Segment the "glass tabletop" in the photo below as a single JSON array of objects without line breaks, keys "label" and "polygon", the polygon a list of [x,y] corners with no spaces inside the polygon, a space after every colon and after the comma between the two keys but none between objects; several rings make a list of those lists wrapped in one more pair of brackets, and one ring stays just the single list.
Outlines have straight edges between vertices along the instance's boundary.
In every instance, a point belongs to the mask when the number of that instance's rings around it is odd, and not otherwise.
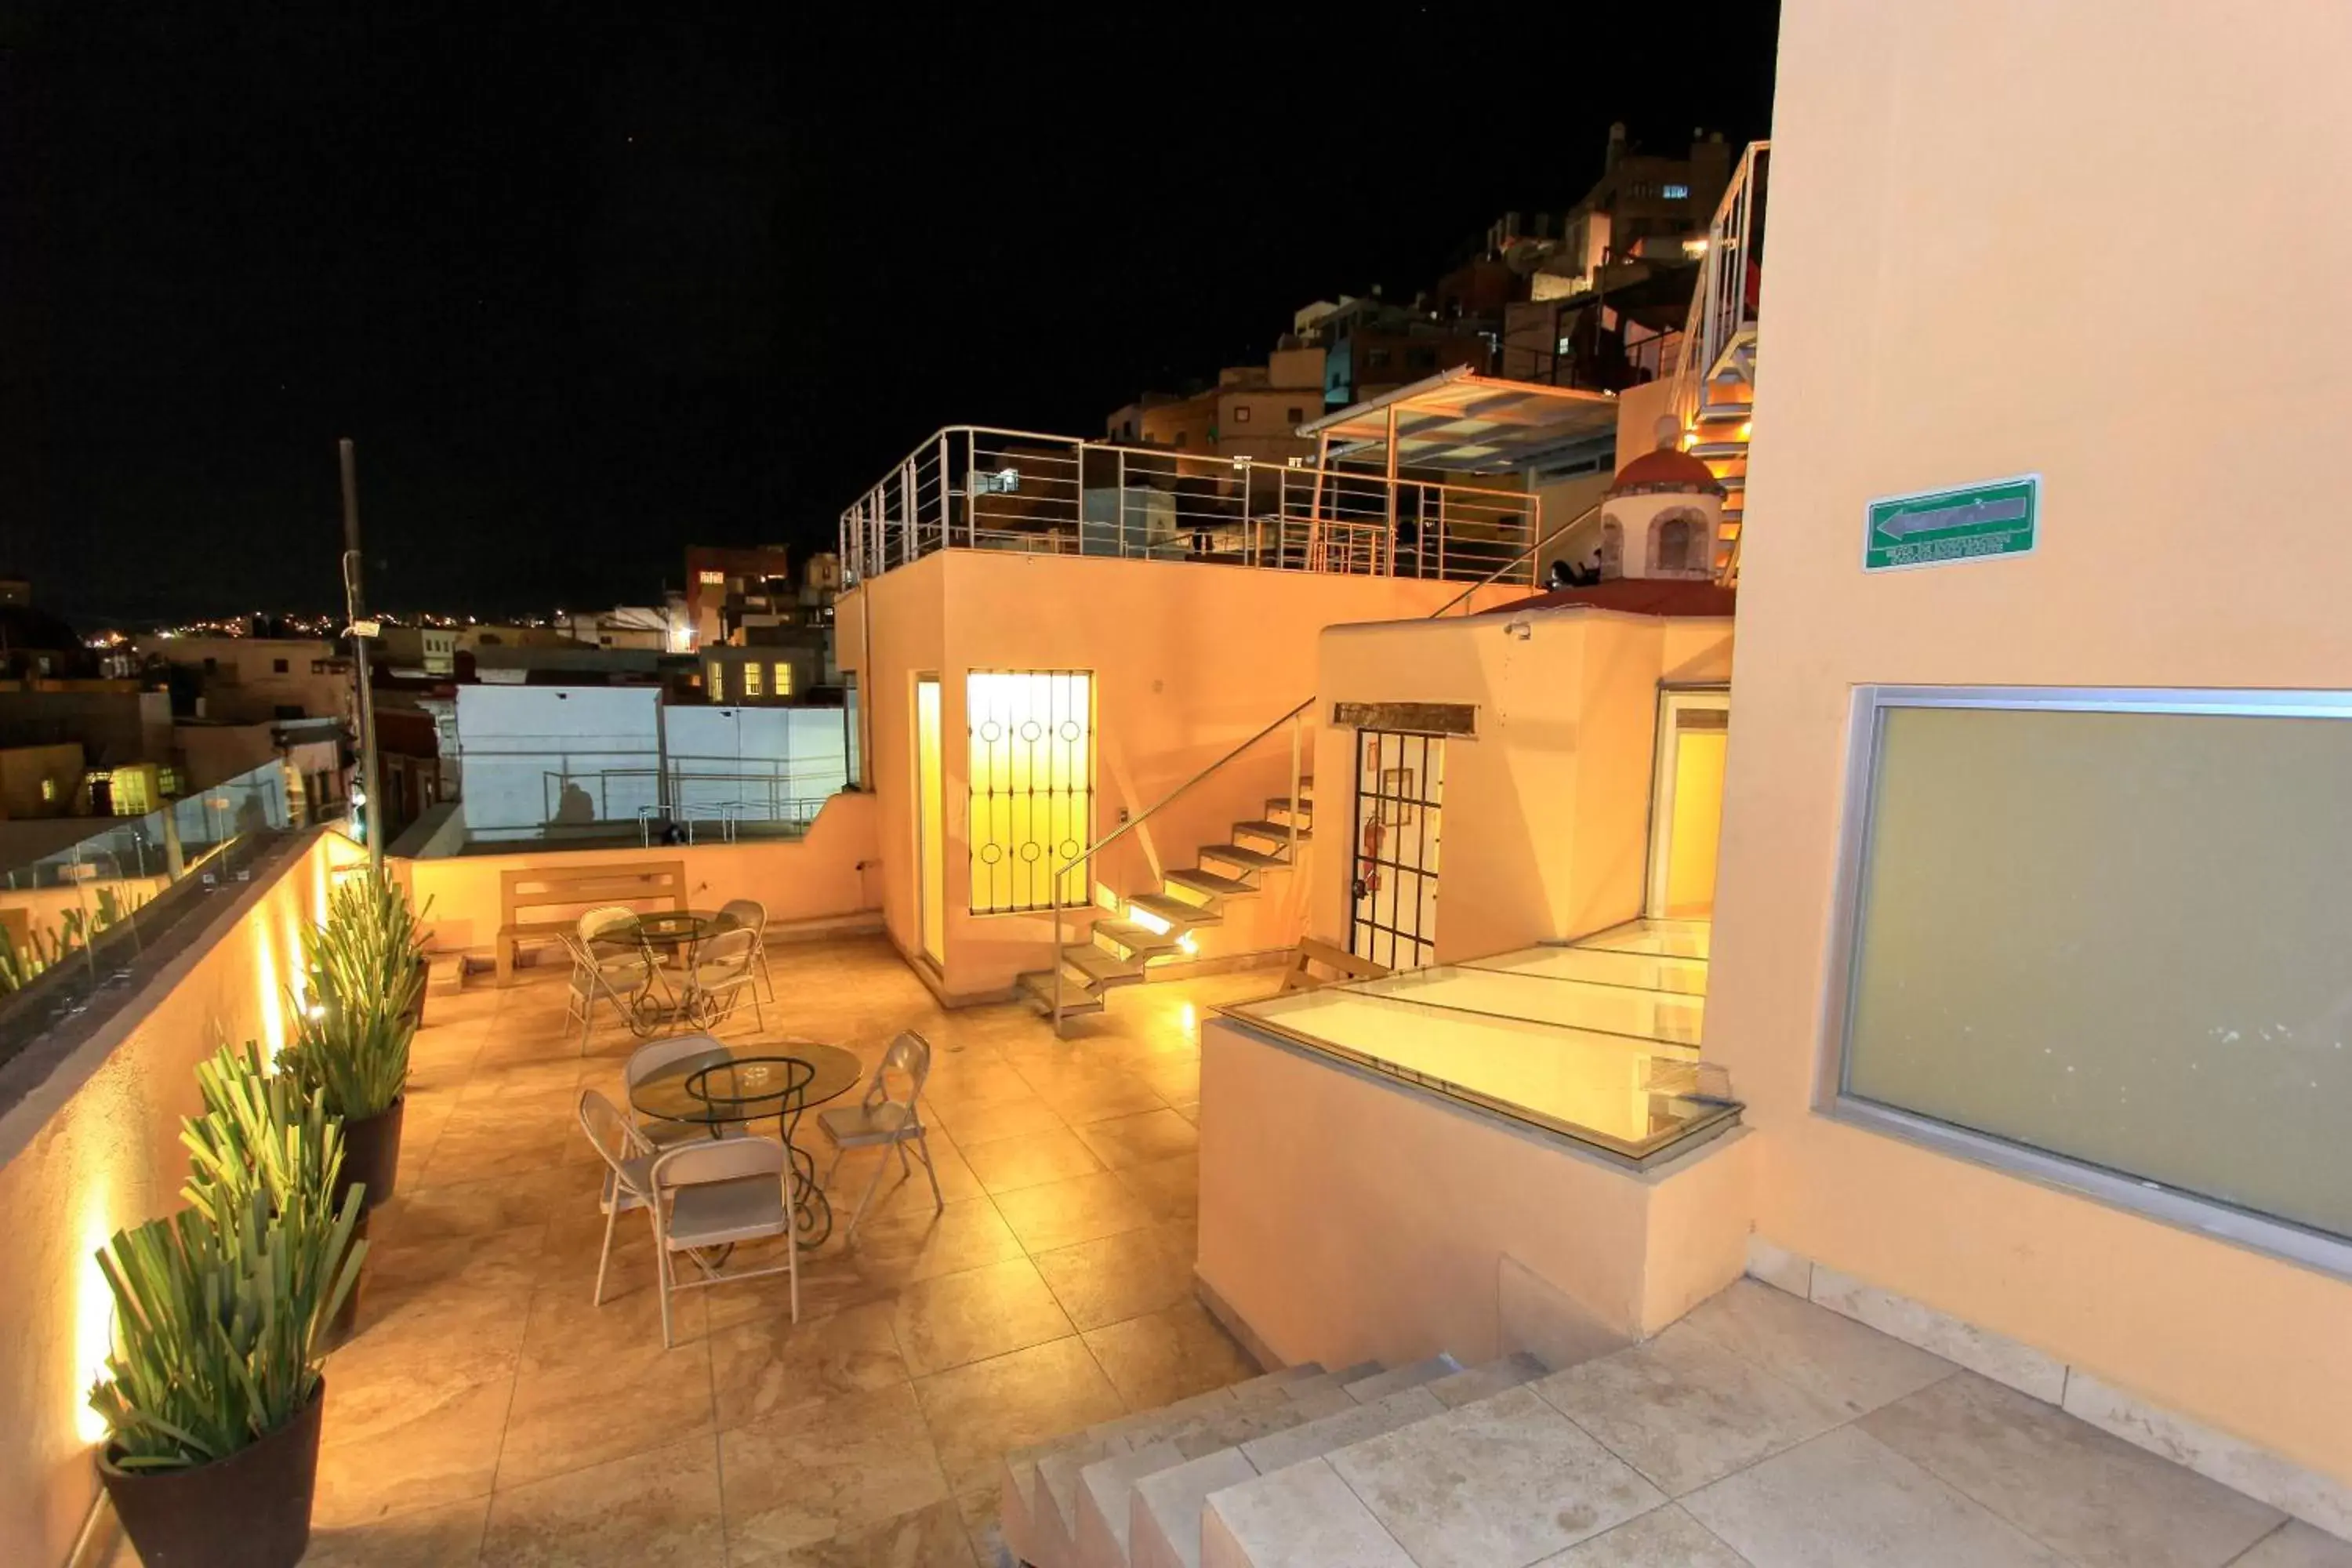
[{"label": "glass tabletop", "polygon": [[636,933],[646,942],[657,944],[697,943],[715,931],[721,921],[718,912],[707,910],[684,910],[654,913],[641,918]]},{"label": "glass tabletop", "polygon": [[[630,1102],[641,1114],[667,1121],[711,1124],[753,1121],[795,1113],[836,1098],[858,1083],[865,1074],[856,1055],[840,1047],[794,1037],[760,1041],[712,1042],[712,1047],[665,1065],[632,1088]],[[793,1064],[804,1064],[806,1071],[795,1070]]]}]

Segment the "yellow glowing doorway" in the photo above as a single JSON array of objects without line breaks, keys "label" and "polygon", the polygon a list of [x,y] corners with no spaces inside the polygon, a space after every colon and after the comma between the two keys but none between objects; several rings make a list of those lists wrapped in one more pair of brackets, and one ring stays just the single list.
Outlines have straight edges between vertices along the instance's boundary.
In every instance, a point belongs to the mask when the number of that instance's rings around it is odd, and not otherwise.
[{"label": "yellow glowing doorway", "polygon": [[1653,918],[1706,919],[1712,916],[1727,742],[1728,694],[1722,689],[1667,689],[1660,694],[1645,914]]},{"label": "yellow glowing doorway", "polygon": [[937,966],[944,963],[945,857],[941,737],[942,730],[941,687],[938,676],[924,675],[917,678],[917,826],[919,874],[918,891],[919,938],[922,952]]}]

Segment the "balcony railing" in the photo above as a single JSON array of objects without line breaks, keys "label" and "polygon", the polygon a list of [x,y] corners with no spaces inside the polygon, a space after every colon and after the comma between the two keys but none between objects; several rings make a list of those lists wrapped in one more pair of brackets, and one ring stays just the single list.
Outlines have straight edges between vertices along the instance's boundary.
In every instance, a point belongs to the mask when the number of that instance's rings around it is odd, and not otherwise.
[{"label": "balcony railing", "polygon": [[1275,570],[1477,582],[1507,566],[1506,581],[1532,581],[1532,557],[1518,559],[1540,531],[1540,500],[1525,491],[1437,483],[1353,469],[1324,468],[1081,441],[1072,437],[971,426],[943,428],[914,450],[842,514],[838,546],[846,581],[856,582],[950,548],[1223,563]]}]

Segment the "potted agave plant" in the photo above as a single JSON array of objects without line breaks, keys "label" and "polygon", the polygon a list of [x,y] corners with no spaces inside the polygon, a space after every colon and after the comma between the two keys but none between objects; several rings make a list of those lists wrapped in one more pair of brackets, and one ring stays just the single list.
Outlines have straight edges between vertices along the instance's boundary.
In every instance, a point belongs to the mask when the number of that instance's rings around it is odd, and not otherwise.
[{"label": "potted agave plant", "polygon": [[297,1000],[295,1038],[284,1054],[286,1065],[343,1125],[345,1185],[363,1185],[370,1208],[388,1199],[394,1190],[410,1043],[421,1015],[425,973],[415,920],[399,886],[379,873],[359,873],[343,881],[331,897],[326,924],[307,933],[303,943],[307,995]]},{"label": "potted agave plant", "polygon": [[89,1399],[110,1432],[97,1461],[103,1485],[131,1542],[148,1568],[292,1568],[307,1549],[324,1392],[321,1361],[327,1323],[355,1281],[366,1243],[355,1239],[361,1194],[332,1200],[341,1159],[341,1128],[289,1075],[264,1075],[257,1048],[224,1049],[200,1071],[207,1110],[183,1131],[193,1157],[184,1211],[118,1234],[97,1257],[116,1304],[115,1347]]}]

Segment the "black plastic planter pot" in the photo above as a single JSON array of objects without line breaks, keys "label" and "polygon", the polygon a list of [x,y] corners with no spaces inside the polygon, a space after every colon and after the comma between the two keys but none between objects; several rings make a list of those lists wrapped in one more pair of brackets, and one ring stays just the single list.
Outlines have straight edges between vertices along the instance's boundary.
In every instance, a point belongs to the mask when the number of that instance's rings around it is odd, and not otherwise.
[{"label": "black plastic planter pot", "polygon": [[[328,1323],[328,1344],[338,1347],[349,1337],[354,1328],[365,1284],[366,1272],[364,1263],[341,1304]],[[364,1207],[358,1216],[352,1237],[354,1246],[367,1238],[370,1226],[370,1214]]]},{"label": "black plastic planter pot", "polygon": [[111,1463],[111,1448],[101,1451],[97,1466],[112,1506],[144,1568],[295,1568],[307,1549],[320,1445],[324,1388],[323,1379],[310,1404],[287,1425],[223,1459],[191,1468],[150,1472],[120,1470]]},{"label": "black plastic planter pot", "polygon": [[404,1095],[375,1116],[343,1123],[343,1162],[333,1201],[338,1211],[350,1184],[363,1182],[362,1205],[370,1210],[379,1206],[392,1196],[395,1185]]}]

